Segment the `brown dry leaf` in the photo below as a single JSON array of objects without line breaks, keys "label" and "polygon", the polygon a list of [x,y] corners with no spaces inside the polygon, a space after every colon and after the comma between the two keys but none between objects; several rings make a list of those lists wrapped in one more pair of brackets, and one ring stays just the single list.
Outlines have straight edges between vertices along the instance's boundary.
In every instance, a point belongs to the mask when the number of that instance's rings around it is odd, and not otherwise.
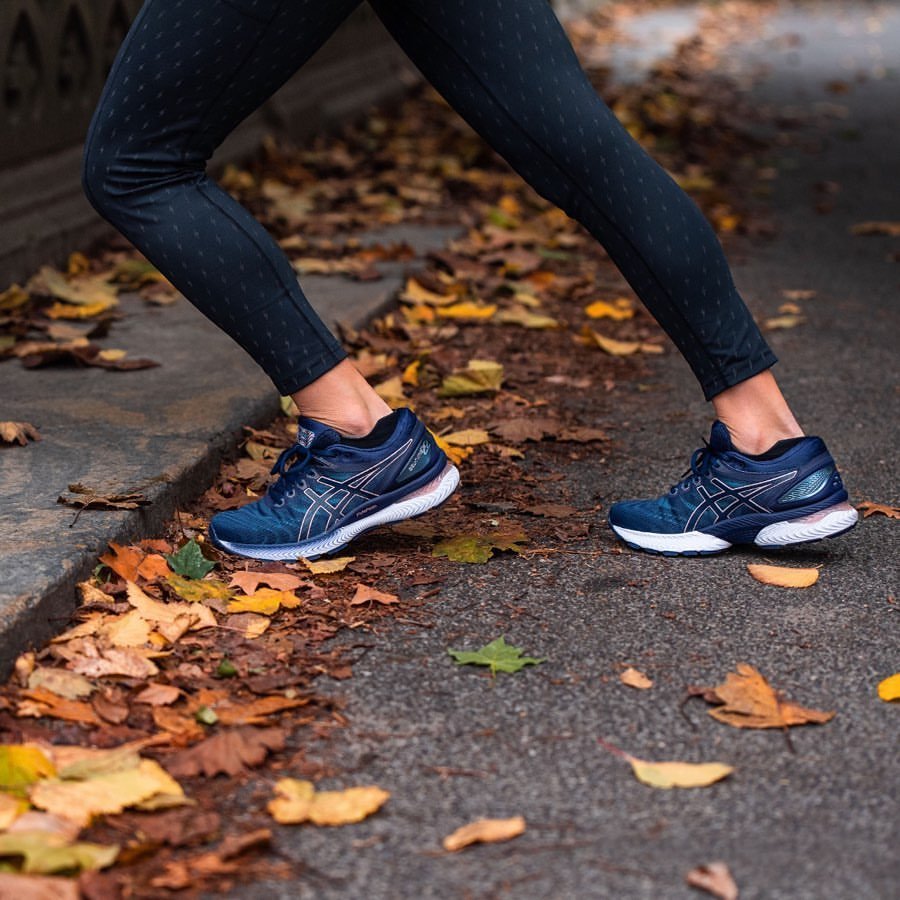
[{"label": "brown dry leaf", "polygon": [[234,777],[249,768],[261,765],[270,751],[279,751],[284,748],[286,735],[285,730],[275,727],[261,728],[246,728],[222,729],[212,736],[166,760],[165,767],[174,777],[193,777],[202,774],[208,778],[221,773]]},{"label": "brown dry leaf", "polygon": [[390,796],[388,792],[376,786],[353,787],[340,791],[316,791],[312,782],[288,778],[284,778],[275,783],[276,797],[268,803],[268,809],[275,820],[281,824],[297,824],[309,821],[314,825],[337,826],[360,822],[378,810]]},{"label": "brown dry leaf", "polygon": [[853,225],[850,230],[853,235],[885,235],[893,237],[900,237],[900,222],[884,221],[868,221]]},{"label": "brown dry leaf", "polygon": [[504,819],[481,819],[463,826],[444,838],[442,843],[445,850],[449,852],[456,852],[474,843],[495,843],[509,840],[523,834],[526,829],[525,819],[521,815]]},{"label": "brown dry leaf", "polygon": [[112,510],[133,510],[147,505],[151,502],[140,492],[113,493],[101,493],[77,483],[68,485],[69,493],[58,495],[57,503],[75,507],[80,511],[87,509]]},{"label": "brown dry leaf", "polygon": [[37,667],[29,673],[27,683],[29,689],[45,688],[57,695],[70,700],[78,700],[88,697],[94,691],[96,686],[90,681],[82,676],[64,669],[44,667]]},{"label": "brown dry leaf", "polygon": [[559,421],[548,417],[522,417],[502,421],[491,427],[491,431],[504,441],[512,443],[519,443],[527,441],[539,442],[546,437],[555,436],[559,430]]},{"label": "brown dry leaf", "polygon": [[343,571],[351,562],[355,561],[356,556],[346,556],[344,557],[335,557],[327,559],[310,560],[300,557],[299,562],[304,566],[313,574],[329,574]]},{"label": "brown dry leaf", "polygon": [[758,581],[764,584],[782,587],[795,588],[804,588],[815,584],[819,576],[819,568],[797,568],[758,564],[748,564],[747,569],[751,576]]},{"label": "brown dry leaf", "polygon": [[255,593],[261,583],[277,591],[293,591],[301,587],[309,586],[311,582],[306,582],[297,576],[287,573],[271,573],[256,571],[235,571],[232,575],[229,587],[238,587],[246,594],[251,595]]},{"label": "brown dry leaf", "polygon": [[206,735],[203,728],[194,718],[181,711],[164,706],[153,706],[152,713],[154,723],[160,728],[171,736],[176,744],[183,746],[202,740]]},{"label": "brown dry leaf", "polygon": [[790,301],[801,301],[815,299],[817,292],[811,289],[784,289],[780,292],[784,298]]},{"label": "brown dry leaf", "polygon": [[30,717],[39,718],[44,716],[101,727],[104,723],[91,706],[87,703],[62,697],[43,687],[23,691],[22,694],[26,699],[20,702],[17,708],[16,715],[20,717]]},{"label": "brown dry leaf", "polygon": [[608,439],[608,435],[604,430],[587,426],[563,427],[556,436],[556,440],[560,442],[568,442],[585,443]]},{"label": "brown dry leaf", "polygon": [[94,777],[81,781],[66,781],[58,779],[47,779],[36,784],[30,789],[30,800],[33,805],[62,818],[87,826],[96,815],[119,813],[126,808],[139,804],[161,794],[173,798],[184,798],[181,786],[153,760],[141,759],[137,767]]},{"label": "brown dry leaf", "polygon": [[721,900],[737,900],[739,893],[738,889],[725,862],[716,861],[705,865],[698,866],[686,874],[686,883],[690,886],[706,892]]},{"label": "brown dry leaf", "polygon": [[236,629],[242,633],[245,639],[252,640],[259,638],[269,628],[271,621],[269,617],[253,613],[238,613],[229,616],[225,627]]},{"label": "brown dry leaf", "polygon": [[737,663],[736,672],[729,672],[724,682],[709,689],[704,695],[723,705],[709,710],[709,714],[719,721],[737,728],[781,728],[806,724],[824,724],[832,719],[836,713],[806,708],[786,699],[770,685],[757,669],[745,663]]},{"label": "brown dry leaf", "polygon": [[77,649],[69,648],[75,651],[65,655],[69,662],[69,668],[88,677],[122,676],[142,679],[156,675],[159,670],[147,655],[137,650],[113,648],[101,648],[91,638],[80,641]]},{"label": "brown dry leaf", "polygon": [[387,605],[399,602],[399,597],[396,595],[380,591],[373,587],[361,583],[357,585],[355,593],[350,602],[351,606],[361,605],[373,601],[383,605]]},{"label": "brown dry leaf", "polygon": [[622,683],[630,687],[641,690],[645,690],[650,689],[653,685],[653,681],[643,673],[632,667],[628,667],[620,674],[619,678]]},{"label": "brown dry leaf", "polygon": [[134,582],[138,580],[138,569],[145,555],[138,548],[119,545],[110,541],[109,546],[112,552],[101,555],[99,560],[127,581]]},{"label": "brown dry leaf", "polygon": [[309,697],[289,698],[277,695],[262,697],[245,704],[234,704],[226,699],[220,703],[210,704],[222,725],[265,725],[269,716],[291,709],[306,706],[309,702]]},{"label": "brown dry leaf", "polygon": [[182,693],[180,689],[172,685],[151,683],[135,696],[133,702],[147,704],[153,706],[166,706],[176,701]]},{"label": "brown dry leaf", "polygon": [[883,515],[889,518],[896,519],[900,519],[900,507],[893,506],[866,501],[858,504],[856,508],[863,513],[864,518],[877,514]]},{"label": "brown dry leaf", "polygon": [[588,326],[584,326],[581,332],[581,336],[587,343],[595,345],[608,354],[615,356],[628,356],[639,352],[651,354],[660,354],[664,351],[661,345],[638,341],[624,341],[613,338],[596,331]]},{"label": "brown dry leaf", "polygon": [[41,436],[36,428],[28,422],[0,421],[0,443],[4,443],[11,444],[16,443],[24,447],[29,440],[36,441],[41,441]]},{"label": "brown dry leaf", "polygon": [[91,604],[107,605],[114,602],[113,597],[101,590],[89,581],[81,582],[77,585],[81,598],[82,604],[86,605]]},{"label": "brown dry leaf", "polygon": [[554,503],[541,503],[525,508],[522,511],[531,515],[549,518],[567,519],[578,514],[578,509],[572,506]]}]

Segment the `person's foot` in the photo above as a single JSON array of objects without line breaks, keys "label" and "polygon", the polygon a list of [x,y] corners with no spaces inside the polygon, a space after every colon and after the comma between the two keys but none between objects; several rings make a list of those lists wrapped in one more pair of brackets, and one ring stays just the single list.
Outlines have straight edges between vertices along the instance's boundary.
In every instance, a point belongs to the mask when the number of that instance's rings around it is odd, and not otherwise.
[{"label": "person's foot", "polygon": [[417,417],[409,409],[400,409],[380,420],[368,437],[349,439],[316,420],[300,417],[297,443],[282,453],[272,471],[280,476],[261,499],[236,510],[220,512],[211,519],[208,537],[214,546],[237,555],[266,560],[313,558],[338,550],[364,532],[377,526],[416,516],[446,500],[460,482],[458,472]]},{"label": "person's foot", "polygon": [[709,443],[693,453],[686,477],[658,499],[617,502],[609,510],[608,521],[616,535],[632,548],[668,555],[693,555],[719,553],[735,544],[753,544],[766,548],[777,548],[832,537],[854,527],[859,515],[851,505],[834,462],[820,437],[801,437],[778,442],[764,454],[750,457],[734,449],[727,429],[720,421],[714,422]]}]

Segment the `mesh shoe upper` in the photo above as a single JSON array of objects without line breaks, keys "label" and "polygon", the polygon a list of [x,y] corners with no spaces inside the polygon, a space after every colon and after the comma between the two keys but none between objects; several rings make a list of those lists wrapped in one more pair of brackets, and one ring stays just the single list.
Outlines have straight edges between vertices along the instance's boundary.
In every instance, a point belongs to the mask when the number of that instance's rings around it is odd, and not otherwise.
[{"label": "mesh shoe upper", "polygon": [[759,529],[767,524],[809,514],[846,500],[847,496],[831,455],[819,437],[807,437],[790,443],[784,451],[771,459],[744,455],[735,450],[725,425],[717,421],[713,426],[709,442],[693,454],[689,472],[666,494],[655,499],[618,502],[611,507],[608,518],[611,525],[639,532],[665,534],[699,531],[733,543],[752,540]]},{"label": "mesh shoe upper", "polygon": [[280,478],[272,484],[264,497],[239,509],[217,513],[210,523],[210,539],[235,544],[292,544],[328,533],[351,521],[367,516],[427,483],[442,471],[447,459],[422,423],[407,409],[399,409],[381,421],[378,427],[389,433],[383,442],[370,447],[365,440],[349,440],[321,422],[301,417],[298,424],[298,442],[280,455],[272,470]]}]

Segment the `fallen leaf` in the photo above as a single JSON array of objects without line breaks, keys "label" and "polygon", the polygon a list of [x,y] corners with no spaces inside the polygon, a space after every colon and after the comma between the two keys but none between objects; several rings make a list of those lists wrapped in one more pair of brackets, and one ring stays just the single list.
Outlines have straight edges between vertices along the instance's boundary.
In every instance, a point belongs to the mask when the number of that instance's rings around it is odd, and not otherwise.
[{"label": "fallen leaf", "polygon": [[726,764],[715,762],[698,764],[674,761],[656,762],[647,761],[628,756],[629,761],[638,780],[649,786],[665,789],[676,787],[682,788],[703,787],[708,786],[726,777],[733,772],[733,767]]},{"label": "fallen leaf", "polygon": [[5,831],[11,826],[20,815],[29,809],[29,805],[27,801],[21,798],[4,793],[0,793],[0,832]]},{"label": "fallen leaf", "polygon": [[634,310],[630,301],[626,298],[617,298],[611,302],[598,300],[585,307],[585,313],[591,318],[609,318],[618,321],[630,319],[634,316]]},{"label": "fallen leaf", "polygon": [[355,561],[356,556],[346,556],[344,557],[335,557],[327,559],[311,560],[300,557],[299,562],[304,566],[313,574],[329,574],[343,571],[351,562]]},{"label": "fallen leaf", "polygon": [[400,295],[400,299],[416,304],[424,304],[437,307],[446,306],[453,303],[458,299],[456,294],[439,294],[429,290],[422,285],[414,278],[408,278],[404,290]]},{"label": "fallen leaf", "polygon": [[145,580],[152,581],[159,579],[167,578],[172,572],[164,556],[157,554],[148,554],[138,567],[138,575]]},{"label": "fallen leaf", "polygon": [[526,441],[538,442],[547,437],[555,436],[559,432],[560,424],[558,420],[547,417],[522,417],[501,421],[489,429],[504,441],[515,443],[520,443]]},{"label": "fallen leaf", "polygon": [[581,336],[585,341],[598,347],[605,352],[614,356],[626,356],[641,352],[651,354],[659,354],[663,352],[663,346],[640,341],[624,341],[613,338],[596,331],[585,325],[581,332]]},{"label": "fallen leaf", "polygon": [[497,312],[497,306],[492,304],[485,304],[468,301],[465,301],[449,305],[438,307],[436,311],[438,317],[456,319],[485,319],[490,318]]},{"label": "fallen leaf", "polygon": [[474,452],[474,447],[468,447],[452,446],[443,437],[428,430],[437,445],[445,454],[453,464],[458,466]]},{"label": "fallen leaf", "polygon": [[215,567],[216,563],[207,560],[203,555],[199,545],[196,540],[192,538],[175,553],[166,555],[166,559],[173,572],[184,577],[194,579],[201,579]]},{"label": "fallen leaf", "polygon": [[179,784],[153,760],[141,759],[139,766],[133,769],[102,775],[82,781],[65,781],[57,779],[46,779],[34,785],[29,792],[29,798],[34,806],[85,826],[98,815],[118,813],[126,808],[150,799],[159,794],[183,799],[183,792]]},{"label": "fallen leaf", "polygon": [[888,702],[900,700],[900,672],[881,681],[878,685],[878,695],[883,701]]},{"label": "fallen leaf", "polygon": [[226,627],[237,629],[248,640],[253,640],[258,638],[269,628],[271,621],[269,617],[253,613],[241,613],[229,615]]},{"label": "fallen leaf", "polygon": [[256,571],[235,571],[232,575],[229,587],[239,587],[245,594],[250,595],[255,593],[261,583],[277,591],[292,591],[309,584],[297,576],[287,573],[271,573]]},{"label": "fallen leaf", "polygon": [[864,518],[877,514],[883,515],[889,518],[896,519],[900,519],[900,507],[891,506],[867,501],[858,504],[856,508],[863,513]]},{"label": "fallen leaf", "polygon": [[513,324],[529,329],[542,330],[560,329],[560,321],[550,316],[534,312],[521,306],[516,305],[497,312],[493,317],[493,321],[500,324]]},{"label": "fallen leaf", "polygon": [[175,702],[182,693],[180,689],[172,685],[151,683],[138,694],[134,698],[134,702],[147,704],[153,706],[164,706]]},{"label": "fallen leaf", "polygon": [[72,700],[82,699],[89,696],[95,689],[95,685],[85,677],[64,669],[41,667],[37,667],[29,674],[27,685],[29,689],[44,688],[62,697]]},{"label": "fallen leaf", "polygon": [[729,672],[724,682],[707,690],[703,696],[722,705],[709,710],[709,714],[720,722],[740,728],[781,728],[806,724],[824,724],[832,719],[836,713],[806,708],[785,699],[781,693],[776,691],[754,667],[744,663],[737,663],[736,672]]},{"label": "fallen leaf", "polygon": [[267,615],[273,615],[283,606],[287,608],[295,608],[300,605],[300,601],[295,594],[289,591],[274,590],[270,588],[260,588],[251,595],[237,598],[230,601],[227,607],[227,612],[232,613],[249,612]]},{"label": "fallen leaf", "polygon": [[39,687],[31,690],[26,690],[21,693],[25,699],[18,704],[16,715],[20,717],[49,717],[96,726],[102,726],[103,722],[91,706],[83,701],[73,700],[62,697],[43,687]]},{"label": "fallen leaf", "polygon": [[801,301],[814,299],[817,293],[815,290],[807,289],[784,289],[780,292],[784,298],[790,301]]},{"label": "fallen leaf", "polygon": [[286,734],[282,728],[261,728],[244,727],[219,730],[213,735],[190,748],[179,752],[165,761],[165,767],[174,777],[195,777],[201,774],[209,778],[222,773],[234,777],[249,768],[261,765],[270,751],[284,750]]},{"label": "fallen leaf", "polygon": [[699,866],[686,873],[686,883],[690,886],[706,892],[721,900],[737,900],[739,893],[738,889],[725,862],[717,861],[704,865]]},{"label": "fallen leaf", "polygon": [[36,428],[28,422],[0,421],[0,443],[5,443],[10,444],[17,443],[22,446],[25,446],[29,440],[36,441],[41,441],[41,436]]},{"label": "fallen leaf", "polygon": [[268,803],[268,811],[279,824],[297,824],[309,821],[313,824],[323,826],[338,826],[360,822],[381,808],[390,796],[388,792],[376,786],[353,787],[340,791],[316,791],[312,782],[288,778],[284,778],[275,783],[276,797]]},{"label": "fallen leaf", "polygon": [[641,690],[650,689],[653,685],[653,681],[643,673],[632,667],[628,667],[619,676],[620,681],[627,686]]},{"label": "fallen leaf", "polygon": [[465,369],[458,370],[444,378],[441,387],[438,391],[438,397],[449,397],[473,395],[498,391],[502,385],[504,370],[501,364],[493,361],[473,359],[469,361]]},{"label": "fallen leaf", "polygon": [[816,568],[797,568],[757,564],[748,564],[747,569],[753,578],[764,584],[782,587],[797,588],[811,587],[818,579],[820,571]]},{"label": "fallen leaf", "polygon": [[480,819],[459,828],[444,838],[442,843],[445,850],[449,852],[456,852],[474,843],[494,843],[506,841],[516,837],[524,833],[526,829],[525,817],[519,816],[503,819]]},{"label": "fallen leaf", "polygon": [[306,706],[310,702],[308,697],[290,698],[278,694],[262,697],[244,704],[233,703],[227,700],[214,704],[213,710],[222,725],[265,725],[269,716],[291,709]]},{"label": "fallen leaf", "polygon": [[533,505],[521,511],[536,516],[550,518],[568,519],[578,514],[578,509],[569,505],[553,503],[542,503]]},{"label": "fallen leaf", "polygon": [[361,605],[370,602],[375,602],[383,605],[387,605],[399,602],[399,597],[396,595],[380,591],[373,587],[361,583],[357,585],[355,593],[353,597],[350,601],[351,606]]},{"label": "fallen leaf", "polygon": [[542,658],[525,657],[521,648],[506,644],[504,635],[475,651],[465,651],[448,649],[448,652],[459,665],[479,665],[489,667],[493,677],[498,671],[513,674],[528,665],[537,665],[547,660]]},{"label": "fallen leaf", "polygon": [[197,603],[207,600],[229,601],[234,592],[222,582],[216,580],[200,579],[195,579],[173,574],[166,578],[166,582],[175,592],[181,598],[191,603]]},{"label": "fallen leaf", "polygon": [[466,429],[459,431],[450,433],[442,436],[443,441],[452,446],[471,446],[480,445],[489,442],[490,438],[487,432],[481,429]]},{"label": "fallen leaf", "polygon": [[0,748],[0,790],[20,795],[28,787],[41,779],[56,776],[56,769],[53,763],[39,747],[28,744],[17,745],[3,744]]},{"label": "fallen leaf", "polygon": [[499,531],[480,534],[462,534],[439,542],[433,549],[432,556],[437,557],[445,556],[452,561],[471,563],[486,563],[493,555],[495,550],[508,550],[520,554],[523,548],[519,545],[528,541],[528,536],[519,529],[512,531]]},{"label": "fallen leaf", "polygon": [[788,313],[782,315],[766,318],[763,323],[766,330],[781,330],[793,328],[805,322],[806,318],[801,315]]},{"label": "fallen leaf", "polygon": [[113,542],[108,543],[113,554],[107,553],[100,556],[99,560],[117,574],[127,581],[134,582],[138,580],[138,569],[143,559],[144,553],[135,547],[122,546]]},{"label": "fallen leaf", "polygon": [[72,878],[14,874],[9,872],[0,872],[0,897],[16,898],[14,900],[79,900],[81,892],[77,883]]},{"label": "fallen leaf", "polygon": [[101,869],[113,864],[119,852],[118,844],[106,846],[92,843],[69,843],[61,836],[43,832],[0,834],[0,857],[22,857],[21,868],[22,873],[49,874],[57,872],[82,871]]},{"label": "fallen leaf", "polygon": [[88,639],[79,645],[79,652],[70,653],[69,660],[69,668],[88,677],[122,676],[142,679],[156,675],[159,670],[152,660],[139,651],[110,647],[100,647],[94,642]]},{"label": "fallen leaf", "polygon": [[900,222],[884,221],[868,221],[855,224],[850,229],[852,234],[857,235],[885,235],[893,237],[900,237]]},{"label": "fallen leaf", "polygon": [[171,640],[168,626],[178,626],[187,619],[187,629],[196,630],[217,626],[213,611],[201,603],[181,603],[173,602],[163,603],[148,596],[142,589],[132,582],[126,584],[126,596],[128,601],[145,621],[154,625],[161,634]]}]

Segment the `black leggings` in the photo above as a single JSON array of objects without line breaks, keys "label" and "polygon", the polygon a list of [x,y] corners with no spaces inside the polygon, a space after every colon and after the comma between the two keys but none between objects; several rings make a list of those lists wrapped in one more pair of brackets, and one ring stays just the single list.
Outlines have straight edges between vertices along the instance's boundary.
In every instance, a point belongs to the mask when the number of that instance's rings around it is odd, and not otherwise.
[{"label": "black leggings", "polygon": [[[312,55],[361,0],[145,0],[118,54],[90,126],[84,151],[83,189],[95,208],[152,261],[189,300],[251,353],[284,395],[305,387],[344,358],[344,351],[310,306],[285,255],[261,224],[205,174],[205,166],[216,147]],[[601,244],[692,367],[707,399],[772,365],[776,361],[737,291],[716,235],[696,205],[626,131],[591,86],[548,0],[369,0],[380,18],[415,64],[450,104],[542,195],[583,225]]]}]

